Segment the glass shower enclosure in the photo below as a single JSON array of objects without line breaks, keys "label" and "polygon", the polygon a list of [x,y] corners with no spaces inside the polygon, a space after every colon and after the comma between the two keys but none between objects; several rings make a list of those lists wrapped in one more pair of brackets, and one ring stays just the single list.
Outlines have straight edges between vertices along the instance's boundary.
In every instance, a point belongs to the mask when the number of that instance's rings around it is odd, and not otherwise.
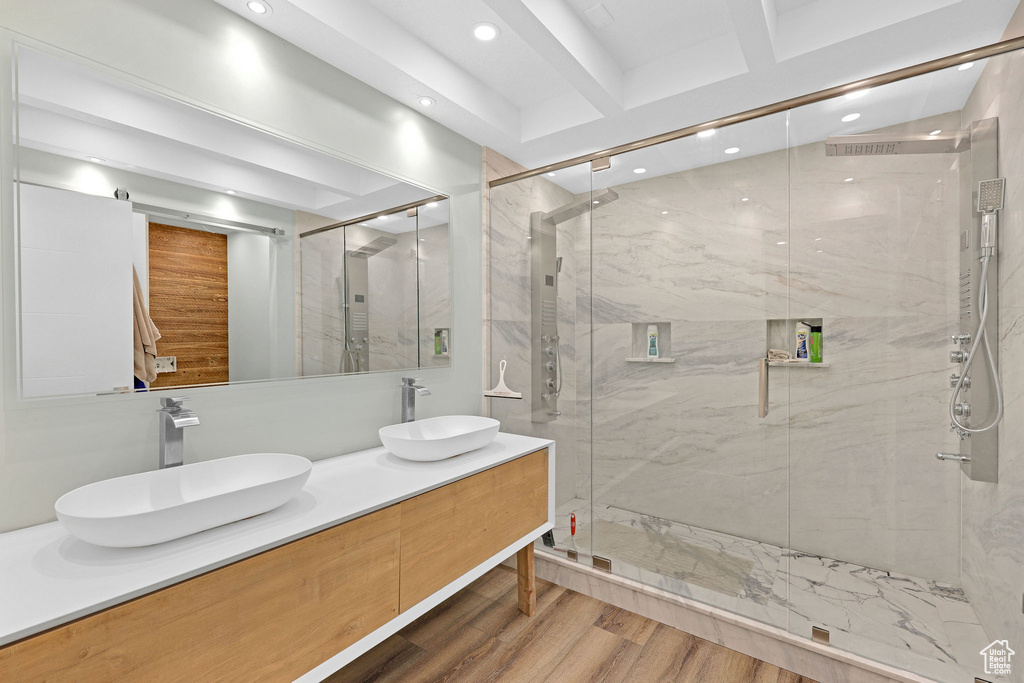
[{"label": "glass shower enclosure", "polygon": [[[1000,61],[1020,58],[1015,52],[975,64],[972,70],[949,68],[611,157],[609,166],[586,163],[490,188],[490,386],[496,382],[498,362],[507,359],[506,383],[523,393],[523,401],[490,400],[489,411],[507,430],[556,440],[556,529],[537,549],[610,569],[610,573],[939,681],[961,681],[982,673],[978,652],[990,642],[962,588],[960,468],[935,458],[936,452],[957,452],[959,438],[949,430],[950,342],[963,314],[962,234],[976,218],[978,177],[1011,174],[986,136],[1000,125],[982,105]],[[977,390],[979,411],[991,412]]]}]

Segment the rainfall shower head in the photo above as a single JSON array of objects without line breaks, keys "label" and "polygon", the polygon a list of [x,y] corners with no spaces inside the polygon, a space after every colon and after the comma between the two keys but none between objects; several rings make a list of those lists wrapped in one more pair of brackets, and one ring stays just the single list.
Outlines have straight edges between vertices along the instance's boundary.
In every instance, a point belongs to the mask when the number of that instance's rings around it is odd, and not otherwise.
[{"label": "rainfall shower head", "polygon": [[589,199],[581,200],[559,208],[543,215],[543,220],[557,225],[565,221],[583,214],[593,209],[593,207],[610,203],[618,199],[618,194],[608,187],[591,195]]},{"label": "rainfall shower head", "polygon": [[941,131],[933,135],[929,134],[882,135],[874,134],[831,136],[825,140],[826,156],[872,156],[918,154],[957,153],[970,149],[970,131],[954,131]]},{"label": "rainfall shower head", "polygon": [[978,197],[978,213],[992,213],[1003,209],[1005,190],[1005,178],[997,178],[979,182]]},{"label": "rainfall shower head", "polygon": [[397,240],[391,237],[381,236],[355,250],[350,251],[349,254],[354,257],[368,258],[375,255],[397,243]]}]

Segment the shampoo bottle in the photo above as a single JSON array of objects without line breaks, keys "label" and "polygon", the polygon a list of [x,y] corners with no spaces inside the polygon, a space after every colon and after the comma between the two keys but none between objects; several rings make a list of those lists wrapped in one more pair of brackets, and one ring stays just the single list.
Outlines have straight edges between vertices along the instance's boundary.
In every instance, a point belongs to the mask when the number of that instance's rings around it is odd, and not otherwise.
[{"label": "shampoo bottle", "polygon": [[822,325],[810,325],[809,358],[811,363],[822,363]]},{"label": "shampoo bottle", "polygon": [[795,357],[797,361],[806,362],[809,360],[809,340],[811,331],[810,325],[804,322],[798,322],[796,328],[796,348]]},{"label": "shampoo bottle", "polygon": [[652,324],[649,325],[647,330],[648,344],[648,349],[647,354],[648,358],[658,358],[659,354],[658,341],[658,330],[657,325]]}]

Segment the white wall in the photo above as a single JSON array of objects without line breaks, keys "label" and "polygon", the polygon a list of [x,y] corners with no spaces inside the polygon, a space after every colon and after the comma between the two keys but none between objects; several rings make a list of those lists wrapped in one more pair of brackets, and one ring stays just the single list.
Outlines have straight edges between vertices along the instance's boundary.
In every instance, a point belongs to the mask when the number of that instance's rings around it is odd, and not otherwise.
[{"label": "white wall", "polygon": [[[452,237],[455,292],[480,292],[480,147],[277,38],[219,6],[204,0],[182,0],[172,3],[149,0],[84,0],[80,2],[0,0],[0,21],[6,29],[91,59],[199,103],[411,182],[452,196]],[[157,461],[157,397],[142,395],[20,403],[13,400],[13,333],[12,172],[10,43],[16,36],[4,30],[0,36],[0,205],[3,240],[2,286],[5,389],[0,417],[0,531],[51,520],[54,499],[72,488],[104,478],[153,469]],[[292,452],[318,459],[377,445],[377,428],[399,420],[398,373],[368,376],[310,379],[189,390],[203,425],[189,430],[185,442],[186,463],[254,451]],[[453,312],[458,352],[450,369],[424,370],[420,374],[433,393],[419,404],[420,416],[481,412],[481,306],[478,296],[455,296]]]}]

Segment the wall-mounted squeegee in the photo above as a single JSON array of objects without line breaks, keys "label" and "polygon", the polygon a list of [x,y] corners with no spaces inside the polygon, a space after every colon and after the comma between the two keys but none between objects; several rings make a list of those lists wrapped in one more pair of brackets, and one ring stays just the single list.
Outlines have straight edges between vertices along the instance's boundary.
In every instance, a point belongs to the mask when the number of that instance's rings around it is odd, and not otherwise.
[{"label": "wall-mounted squeegee", "polygon": [[835,136],[828,137],[825,141],[826,156],[871,156],[921,154],[956,153],[970,150],[971,140],[970,131],[953,130],[939,132],[935,134],[906,134],[892,135],[870,134]]}]

